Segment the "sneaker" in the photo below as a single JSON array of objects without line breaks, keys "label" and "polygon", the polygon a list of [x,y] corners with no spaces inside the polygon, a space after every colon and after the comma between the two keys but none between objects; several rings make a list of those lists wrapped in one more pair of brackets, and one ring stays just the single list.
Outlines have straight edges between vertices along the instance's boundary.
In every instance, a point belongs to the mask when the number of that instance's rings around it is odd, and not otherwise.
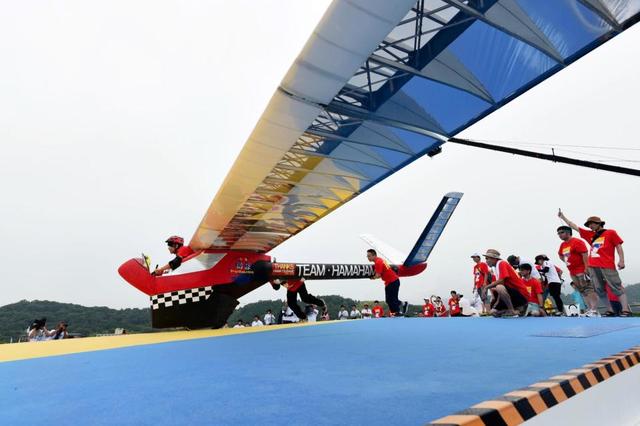
[{"label": "sneaker", "polygon": [[600,315],[597,311],[593,310],[587,310],[587,311],[584,316],[587,317],[599,317]]}]

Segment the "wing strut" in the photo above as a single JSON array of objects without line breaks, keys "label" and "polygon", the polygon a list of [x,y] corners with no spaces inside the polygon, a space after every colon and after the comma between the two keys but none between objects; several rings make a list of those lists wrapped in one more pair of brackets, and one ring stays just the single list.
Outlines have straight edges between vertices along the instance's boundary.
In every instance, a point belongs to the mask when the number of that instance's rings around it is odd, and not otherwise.
[{"label": "wing strut", "polygon": [[640,170],[612,165],[583,160],[552,154],[548,154],[502,146],[489,144],[461,138],[451,137],[448,142],[490,150],[498,151],[502,152],[545,160],[561,163],[569,164],[584,167],[640,177]]}]

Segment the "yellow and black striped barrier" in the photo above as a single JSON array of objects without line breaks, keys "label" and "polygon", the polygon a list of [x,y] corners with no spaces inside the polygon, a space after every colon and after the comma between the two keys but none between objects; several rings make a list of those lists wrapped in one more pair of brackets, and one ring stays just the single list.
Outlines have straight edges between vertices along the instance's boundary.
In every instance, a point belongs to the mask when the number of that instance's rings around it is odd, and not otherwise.
[{"label": "yellow and black striped barrier", "polygon": [[552,377],[545,381],[535,383],[526,388],[506,393],[500,397],[480,403],[458,413],[432,421],[428,425],[449,426],[507,426],[518,425],[550,408],[603,381],[635,365],[640,363],[640,345],[630,349],[569,371],[563,374]]}]

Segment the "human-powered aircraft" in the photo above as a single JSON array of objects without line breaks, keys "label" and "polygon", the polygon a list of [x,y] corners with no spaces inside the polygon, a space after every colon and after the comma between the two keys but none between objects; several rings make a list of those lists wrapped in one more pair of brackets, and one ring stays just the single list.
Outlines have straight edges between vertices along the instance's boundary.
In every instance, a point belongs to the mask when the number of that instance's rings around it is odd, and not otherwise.
[{"label": "human-powered aircraft", "polygon": [[[555,74],[640,20],[640,1],[587,0],[334,0],[279,86],[251,134],[188,245],[197,253],[172,276],[152,277],[142,261],[130,260],[118,269],[125,280],[151,297],[153,327],[220,327],[237,304],[237,298],[273,279],[300,278],[358,278],[371,274],[369,265],[305,265],[271,262],[269,251],[420,157],[440,154],[443,144],[469,142],[454,136]],[[426,257],[414,257],[397,266],[401,276],[413,275],[426,269]],[[597,167],[558,156],[534,153],[539,158]],[[201,265],[201,271],[187,272],[187,266]],[[637,171],[617,167],[614,171],[632,173]],[[487,144],[470,143],[475,147],[490,148]],[[449,196],[444,203],[455,202],[457,196]],[[419,254],[422,244],[420,238],[415,249]],[[527,155],[523,149],[513,154]]]}]

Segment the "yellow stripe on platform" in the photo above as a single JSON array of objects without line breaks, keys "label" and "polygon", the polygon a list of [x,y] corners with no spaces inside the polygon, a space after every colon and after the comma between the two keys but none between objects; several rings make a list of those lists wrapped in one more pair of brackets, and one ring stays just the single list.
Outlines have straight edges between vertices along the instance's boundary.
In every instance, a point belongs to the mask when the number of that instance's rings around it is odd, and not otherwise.
[{"label": "yellow stripe on platform", "polygon": [[634,347],[630,349],[600,360],[552,377],[547,381],[536,382],[525,389],[510,392],[497,399],[482,402],[460,412],[433,421],[428,425],[455,426],[469,426],[498,424],[510,426],[519,425],[533,417],[592,387],[614,375],[640,364],[640,347]]},{"label": "yellow stripe on platform", "polygon": [[88,352],[136,346],[216,337],[272,331],[292,328],[335,323],[340,321],[324,321],[322,322],[309,322],[301,324],[288,324],[257,327],[231,328],[211,330],[174,331],[166,332],[131,334],[112,336],[80,338],[39,342],[31,342],[8,344],[0,344],[0,363],[4,362]]}]

